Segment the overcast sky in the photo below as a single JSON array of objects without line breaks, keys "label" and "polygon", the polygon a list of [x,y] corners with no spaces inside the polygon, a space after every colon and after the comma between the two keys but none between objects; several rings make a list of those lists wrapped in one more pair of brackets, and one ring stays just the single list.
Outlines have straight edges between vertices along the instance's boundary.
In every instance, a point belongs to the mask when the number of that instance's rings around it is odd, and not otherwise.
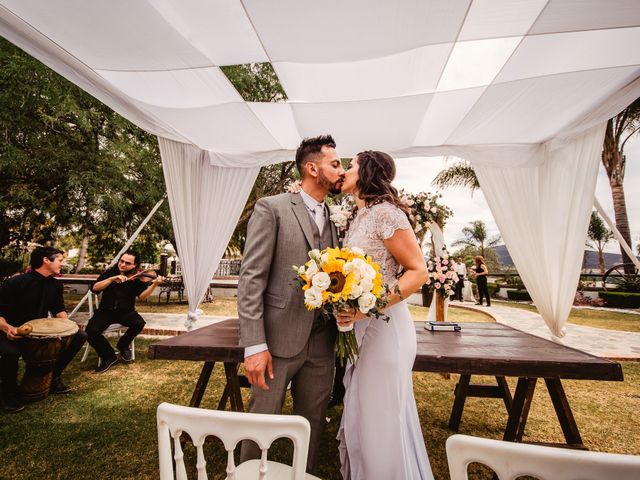
[{"label": "overcast sky", "polygon": [[[448,221],[444,230],[445,238],[448,248],[452,251],[451,243],[462,236],[461,229],[473,220],[483,220],[486,224],[490,235],[500,234],[498,230],[490,210],[481,191],[477,191],[471,196],[468,190],[457,188],[450,188],[441,192],[443,196],[442,201],[453,210],[454,216]],[[403,188],[412,192],[425,191],[435,193],[436,189],[430,184],[438,172],[450,165],[453,161],[446,161],[441,157],[431,157],[429,158],[409,158],[397,160],[397,167],[398,171],[395,183],[397,188]],[[637,136],[627,142],[625,149],[627,163],[624,184],[628,215],[632,234],[632,247],[634,251],[640,239],[640,138]],[[610,187],[604,168],[601,163],[596,189],[596,196],[612,219],[614,219]],[[619,245],[615,240],[610,242],[605,250],[610,252],[619,253]]]}]

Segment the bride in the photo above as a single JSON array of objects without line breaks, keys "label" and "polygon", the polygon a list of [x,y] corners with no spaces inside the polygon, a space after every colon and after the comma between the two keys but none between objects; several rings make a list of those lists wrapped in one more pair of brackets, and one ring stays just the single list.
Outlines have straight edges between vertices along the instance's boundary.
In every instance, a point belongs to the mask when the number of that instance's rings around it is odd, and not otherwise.
[{"label": "bride", "polygon": [[389,285],[392,293],[384,313],[390,317],[389,321],[366,317],[360,312],[341,312],[336,320],[340,326],[354,324],[360,355],[354,364],[348,364],[344,380],[346,390],[343,415],[338,435],[342,474],[345,480],[384,480],[433,479],[422,434],[413,392],[412,369],[416,353],[416,332],[405,299],[423,285],[427,278],[427,267],[409,219],[408,208],[400,199],[396,190],[391,184],[396,172],[394,161],[388,154],[376,151],[364,151],[354,157],[346,173],[342,191],[353,195],[357,208],[344,241],[346,246],[361,248],[381,265],[385,282]]}]

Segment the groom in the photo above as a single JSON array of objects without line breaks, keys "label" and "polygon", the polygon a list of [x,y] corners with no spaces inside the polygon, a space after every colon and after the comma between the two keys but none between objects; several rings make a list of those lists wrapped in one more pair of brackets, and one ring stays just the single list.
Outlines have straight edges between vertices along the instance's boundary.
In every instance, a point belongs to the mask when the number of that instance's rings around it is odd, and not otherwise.
[{"label": "groom", "polygon": [[[307,263],[309,250],[337,246],[338,242],[335,226],[330,222],[328,209],[324,202],[326,195],[339,193],[344,177],[344,170],[335,149],[335,142],[330,135],[304,139],[296,151],[296,165],[301,177],[301,193],[287,193],[260,199],[256,204],[248,228],[238,287],[238,306],[241,344],[245,347],[245,371],[252,388],[249,411],[253,413],[280,414],[289,382],[290,382],[294,413],[304,416],[311,423],[311,437],[306,471],[314,470],[329,395],[331,391],[334,367],[335,323],[326,321],[319,313],[305,309],[302,292],[294,285],[295,273],[291,266]],[[242,461],[260,457],[260,452],[255,443],[244,441],[241,456]]]}]

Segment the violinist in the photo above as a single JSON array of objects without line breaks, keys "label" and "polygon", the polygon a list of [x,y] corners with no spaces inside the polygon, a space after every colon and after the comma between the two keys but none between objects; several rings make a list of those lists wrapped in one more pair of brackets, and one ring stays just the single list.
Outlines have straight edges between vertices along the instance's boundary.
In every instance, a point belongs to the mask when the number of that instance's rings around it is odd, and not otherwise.
[{"label": "violinist", "polygon": [[91,288],[93,293],[103,293],[98,309],[89,321],[85,330],[88,336],[88,341],[98,354],[100,358],[100,363],[94,372],[99,373],[105,372],[116,363],[118,359],[114,350],[102,333],[112,324],[119,323],[129,328],[118,341],[117,348],[123,361],[128,362],[133,361],[133,355],[131,349],[131,342],[144,329],[145,321],[135,308],[135,297],[145,300],[164,279],[151,271],[139,272],[139,255],[135,252],[129,251],[122,254],[117,264],[101,274]]}]

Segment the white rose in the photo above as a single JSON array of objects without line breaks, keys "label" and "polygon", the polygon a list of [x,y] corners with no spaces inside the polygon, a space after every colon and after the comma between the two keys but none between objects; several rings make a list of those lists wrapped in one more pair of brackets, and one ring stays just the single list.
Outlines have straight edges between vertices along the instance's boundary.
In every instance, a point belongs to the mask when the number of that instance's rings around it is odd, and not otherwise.
[{"label": "white rose", "polygon": [[413,206],[415,202],[413,200],[409,199],[406,202],[407,206]]},{"label": "white rose", "polygon": [[350,299],[355,299],[361,296],[363,292],[363,291],[362,287],[358,285],[353,285],[351,291],[351,292],[348,297]]},{"label": "white rose", "polygon": [[437,213],[437,209],[436,207],[432,207],[430,210],[433,214]]},{"label": "white rose", "polygon": [[312,286],[317,288],[321,290],[326,290],[330,286],[331,282],[329,275],[325,272],[320,272],[313,276],[312,282]]},{"label": "white rose", "polygon": [[330,219],[338,228],[342,228],[346,227],[348,218],[345,213],[343,213],[340,209],[339,211],[333,212],[330,215]]},{"label": "white rose", "polygon": [[320,259],[320,251],[317,249],[313,249],[309,252],[309,256],[312,260],[317,261]]},{"label": "white rose", "polygon": [[322,292],[319,288],[311,287],[305,291],[304,298],[307,305],[313,308],[319,308],[322,304]]},{"label": "white rose", "polygon": [[366,315],[375,305],[376,301],[376,296],[371,293],[363,293],[358,299],[359,310]]},{"label": "white rose", "polygon": [[326,264],[328,260],[328,253],[325,253],[321,255],[320,259],[320,263],[322,264]]},{"label": "white rose", "polygon": [[357,255],[361,255],[364,256],[365,254],[365,253],[361,248],[357,247],[351,247],[352,254],[353,253]]},{"label": "white rose", "polygon": [[362,269],[362,274],[363,278],[370,279],[372,280],[376,278],[376,272],[374,268],[369,264],[368,263],[364,263],[364,265]]},{"label": "white rose", "polygon": [[359,279],[365,275],[363,274],[365,265],[367,265],[365,261],[359,258],[356,258],[346,263],[343,268],[343,272],[347,274],[354,272]]},{"label": "white rose", "polygon": [[306,270],[304,265],[301,266],[295,269],[298,274],[301,275],[305,275]]},{"label": "white rose", "polygon": [[363,292],[370,292],[373,288],[373,283],[372,279],[364,278],[360,281],[359,286]]},{"label": "white rose", "polygon": [[314,275],[318,273],[318,266],[314,260],[307,268],[305,274],[307,278],[308,279],[312,278]]}]

